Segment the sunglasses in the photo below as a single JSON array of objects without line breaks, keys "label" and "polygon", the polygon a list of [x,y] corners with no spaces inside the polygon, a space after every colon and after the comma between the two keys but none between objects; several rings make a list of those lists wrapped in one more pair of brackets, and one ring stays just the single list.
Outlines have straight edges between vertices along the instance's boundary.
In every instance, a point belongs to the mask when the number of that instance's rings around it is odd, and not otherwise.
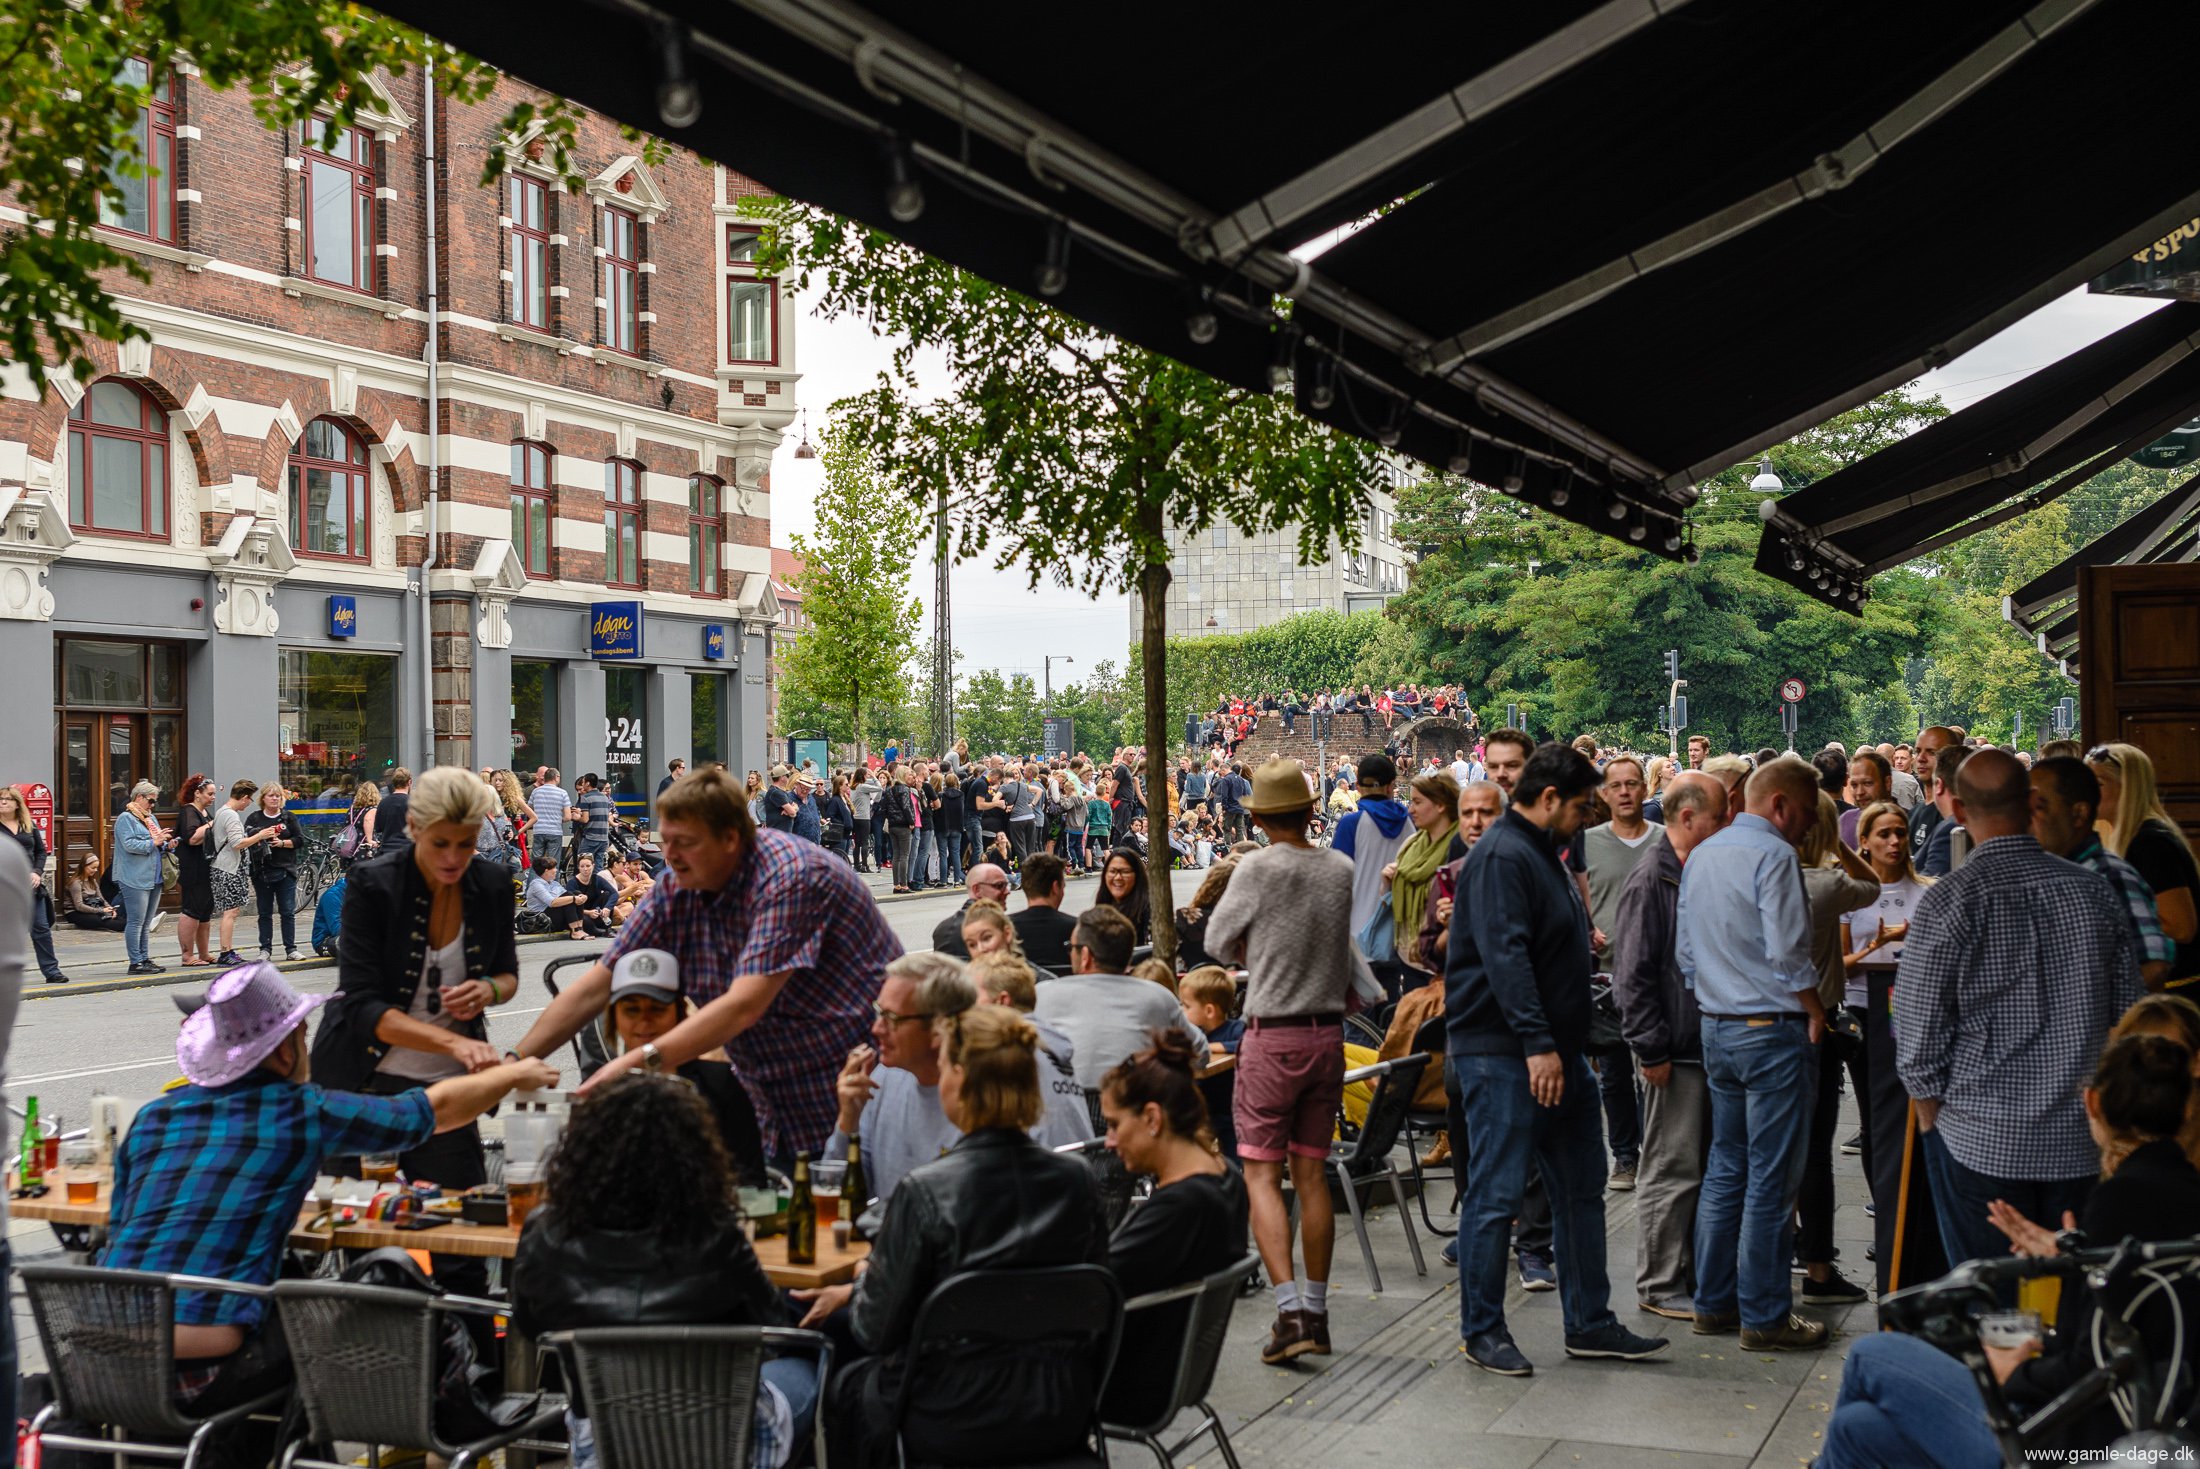
[{"label": "sunglasses", "polygon": [[2084,758],[2089,763],[2100,763],[2112,765],[2120,768],[2120,758],[2106,744],[2089,749]]}]

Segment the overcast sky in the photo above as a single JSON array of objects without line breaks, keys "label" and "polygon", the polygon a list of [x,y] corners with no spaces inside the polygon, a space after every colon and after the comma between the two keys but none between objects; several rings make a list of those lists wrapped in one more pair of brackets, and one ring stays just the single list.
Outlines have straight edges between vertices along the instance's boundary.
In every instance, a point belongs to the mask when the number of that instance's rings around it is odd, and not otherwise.
[{"label": "overcast sky", "polygon": [[[1069,655],[1076,663],[1054,665],[1057,679],[1073,680],[1100,658],[1123,664],[1130,639],[1128,599],[1111,595],[1096,601],[1046,585],[1028,590],[1022,572],[996,570],[988,563],[963,563],[952,570],[953,642],[962,653],[964,673],[986,668],[1028,673],[1038,682],[1044,655]],[[1958,410],[2102,337],[2162,303],[2088,294],[2081,290],[2067,295],[1922,380],[1922,386]],[[825,321],[806,307],[799,331],[797,403],[806,411],[813,438],[833,402],[870,388],[888,362],[890,347],[859,321]],[[814,497],[823,480],[821,464],[793,458],[800,430],[787,435],[773,463],[773,540],[786,546],[790,534],[814,529]],[[911,582],[925,604],[925,636],[929,634],[934,576],[928,539],[917,547]]]}]

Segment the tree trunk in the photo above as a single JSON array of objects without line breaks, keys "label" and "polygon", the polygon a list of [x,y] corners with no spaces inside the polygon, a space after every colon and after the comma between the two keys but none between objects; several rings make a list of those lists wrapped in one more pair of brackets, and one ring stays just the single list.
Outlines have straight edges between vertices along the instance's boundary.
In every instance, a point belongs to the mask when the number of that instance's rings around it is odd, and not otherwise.
[{"label": "tree trunk", "polygon": [[860,684],[851,680],[851,731],[857,762],[862,763],[864,756],[864,743],[860,704]]},{"label": "tree trunk", "polygon": [[[1167,562],[1148,562],[1141,571],[1139,587],[1142,605],[1141,650],[1144,691],[1144,738],[1149,849],[1148,869],[1152,940],[1155,955],[1174,967],[1178,947],[1170,880],[1170,850],[1168,838],[1169,722],[1167,701],[1165,597],[1172,578]],[[1162,535],[1160,506],[1151,504],[1140,511],[1151,537],[1158,543]]]}]

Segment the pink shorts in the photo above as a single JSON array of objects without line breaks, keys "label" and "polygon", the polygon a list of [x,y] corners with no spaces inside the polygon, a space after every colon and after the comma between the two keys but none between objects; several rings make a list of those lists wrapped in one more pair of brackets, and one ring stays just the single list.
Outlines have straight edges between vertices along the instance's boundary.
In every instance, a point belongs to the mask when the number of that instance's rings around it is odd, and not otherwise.
[{"label": "pink shorts", "polygon": [[1247,1029],[1240,1045],[1233,1106],[1239,1157],[1254,1161],[1281,1161],[1290,1155],[1317,1159],[1329,1157],[1343,1090],[1344,1059],[1341,1026],[1333,1022],[1315,1025],[1261,1025],[1256,1022]]}]

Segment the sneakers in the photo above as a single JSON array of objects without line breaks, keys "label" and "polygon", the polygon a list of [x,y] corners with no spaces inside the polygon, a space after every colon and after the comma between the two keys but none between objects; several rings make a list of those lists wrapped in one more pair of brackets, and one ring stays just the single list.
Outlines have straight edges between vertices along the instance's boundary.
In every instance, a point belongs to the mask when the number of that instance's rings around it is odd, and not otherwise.
[{"label": "sneakers", "polygon": [[1783,1324],[1767,1330],[1743,1328],[1740,1333],[1741,1348],[1751,1351],[1786,1350],[1814,1350],[1824,1345],[1829,1335],[1829,1327],[1791,1313]]},{"label": "sneakers", "polygon": [[241,966],[248,962],[233,949],[225,949],[216,958],[214,962],[218,967],[231,968]]},{"label": "sneakers", "polygon": [[1845,1155],[1858,1156],[1862,1154],[1864,1138],[1860,1131],[1848,1138],[1840,1146],[1840,1152]]},{"label": "sneakers", "polygon": [[1332,1354],[1327,1311],[1300,1310],[1300,1314],[1303,1332],[1313,1344],[1308,1354],[1327,1356]]},{"label": "sneakers", "polygon": [[1455,1236],[1446,1242],[1441,1251],[1441,1259],[1445,1265],[1455,1268],[1459,1265],[1457,1240]]},{"label": "sneakers", "polygon": [[1520,1351],[1508,1333],[1501,1329],[1494,1329],[1466,1338],[1459,1349],[1469,1362],[1493,1374],[1514,1377],[1530,1377],[1534,1370],[1532,1364]]},{"label": "sneakers", "polygon": [[1618,1192],[1634,1191],[1637,1186],[1637,1168],[1633,1165],[1621,1165],[1614,1168],[1608,1180],[1608,1190]]},{"label": "sneakers", "polygon": [[1667,1339],[1640,1335],[1615,1322],[1594,1331],[1568,1335],[1565,1340],[1565,1352],[1568,1357],[1586,1359],[1647,1360],[1666,1351],[1670,1345]]},{"label": "sneakers", "polygon": [[1263,1364],[1274,1365],[1319,1350],[1316,1341],[1306,1327],[1305,1312],[1295,1311],[1279,1311],[1268,1340],[1259,1355]]},{"label": "sneakers", "polygon": [[1518,1268],[1521,1285],[1524,1290],[1532,1293],[1553,1291],[1557,1289],[1557,1279],[1549,1257],[1538,1252],[1523,1249],[1518,1252]]},{"label": "sneakers", "polygon": [[1703,1312],[1699,1310],[1694,1316],[1692,1328],[1693,1334],[1701,1336],[1724,1335],[1737,1331],[1740,1325],[1738,1312]]},{"label": "sneakers", "polygon": [[1672,1297],[1656,1300],[1644,1300],[1637,1303],[1641,1311],[1664,1318],[1691,1322],[1696,1319],[1694,1304],[1688,1297]]},{"label": "sneakers", "polygon": [[1826,1280],[1816,1281],[1806,1278],[1801,1291],[1801,1299],[1805,1304],[1838,1306],[1858,1304],[1870,1299],[1867,1291],[1843,1277],[1837,1269],[1833,1269]]},{"label": "sneakers", "polygon": [[44,982],[50,984],[61,984],[69,982],[69,976],[64,972],[58,971],[44,975]]},{"label": "sneakers", "polygon": [[286,950],[285,962],[295,963],[300,962],[301,958],[300,952],[294,947]]},{"label": "sneakers", "polygon": [[[1866,1218],[1876,1218],[1876,1205],[1875,1201],[1867,1200],[1862,1207]],[[1867,1258],[1871,1258],[1868,1253]]]}]

